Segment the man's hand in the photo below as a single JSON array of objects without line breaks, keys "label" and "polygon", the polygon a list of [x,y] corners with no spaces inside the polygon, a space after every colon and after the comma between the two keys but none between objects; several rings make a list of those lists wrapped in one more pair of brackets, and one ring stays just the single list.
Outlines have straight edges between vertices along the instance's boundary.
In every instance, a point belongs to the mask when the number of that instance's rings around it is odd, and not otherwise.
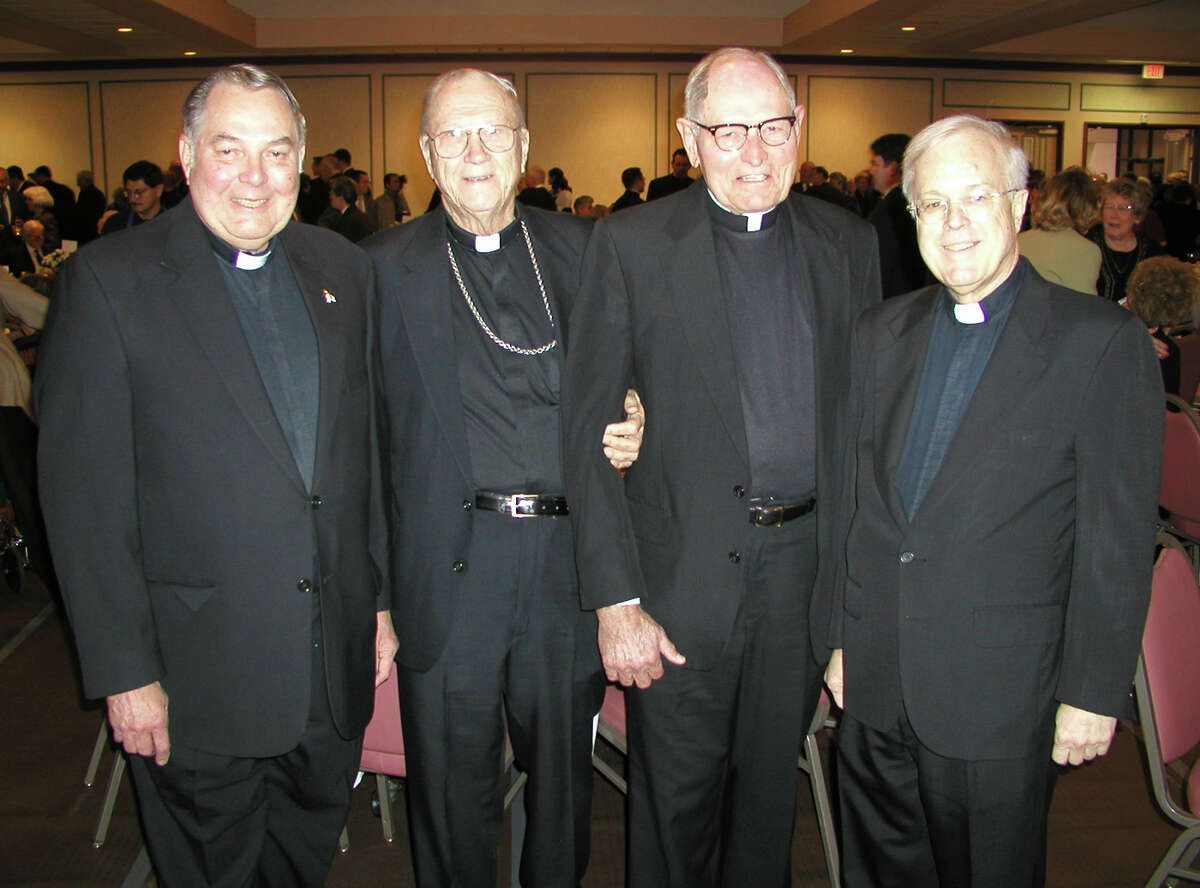
[{"label": "man's hand", "polygon": [[1107,753],[1116,727],[1116,718],[1091,713],[1066,704],[1061,703],[1056,714],[1056,725],[1052,758],[1058,765],[1077,765]]},{"label": "man's hand", "polygon": [[843,649],[835,649],[832,653],[824,675],[824,681],[834,702],[839,709],[844,709],[844,682],[843,659]]},{"label": "man's hand", "polygon": [[607,424],[602,439],[605,456],[616,469],[623,470],[632,465],[637,459],[643,439],[645,420],[645,410],[636,391],[629,388],[624,401],[624,408],[627,418],[624,422]]},{"label": "man's hand", "polygon": [[154,757],[156,764],[165,765],[169,759],[170,747],[168,728],[168,698],[158,681],[145,686],[107,697],[108,718],[113,730],[114,740],[122,745],[127,753]]},{"label": "man's hand", "polygon": [[607,678],[628,687],[635,684],[643,689],[664,675],[663,657],[677,665],[683,665],[687,660],[676,648],[660,625],[638,605],[614,605],[598,609],[598,643]]},{"label": "man's hand", "polygon": [[390,611],[377,611],[377,630],[375,644],[375,657],[376,663],[375,686],[377,687],[386,681],[390,674],[394,664],[394,660],[398,649],[398,640],[393,628]]}]

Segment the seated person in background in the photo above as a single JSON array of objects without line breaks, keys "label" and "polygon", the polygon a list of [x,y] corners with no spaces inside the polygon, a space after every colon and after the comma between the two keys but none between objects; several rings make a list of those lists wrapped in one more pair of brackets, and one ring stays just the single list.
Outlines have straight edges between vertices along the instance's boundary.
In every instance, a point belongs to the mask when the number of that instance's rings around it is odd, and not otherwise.
[{"label": "seated person in background", "polygon": [[26,207],[25,217],[27,221],[36,220],[41,223],[44,228],[44,242],[41,248],[44,252],[51,252],[59,248],[61,244],[60,227],[52,209],[54,205],[54,200],[49,191],[43,186],[36,185],[26,188],[22,194]]},{"label": "seated person in background", "polygon": [[[1147,259],[1136,266],[1129,278],[1126,288],[1126,306],[1143,320],[1156,341],[1165,345],[1165,353],[1157,346],[1165,393],[1180,395],[1180,350],[1169,334],[1171,328],[1190,323],[1192,311],[1200,297],[1200,279],[1190,265],[1172,257],[1160,256]],[[1195,395],[1193,391],[1181,395],[1190,402]]]},{"label": "seated person in background", "polygon": [[610,208],[611,212],[616,212],[623,209],[644,203],[640,195],[646,186],[644,175],[639,167],[625,168],[621,175],[622,183],[625,188],[624,193],[614,201]]},{"label": "seated person in background", "polygon": [[36,219],[31,219],[23,223],[20,233],[20,243],[9,250],[5,260],[11,274],[17,278],[26,273],[36,273],[41,267],[41,262],[45,252],[45,230],[42,222]]},{"label": "seated person in background", "polygon": [[594,198],[590,195],[582,195],[573,201],[573,210],[574,214],[589,218],[593,218]]},{"label": "seated person in background", "polygon": [[317,221],[319,226],[328,228],[344,236],[352,242],[357,243],[371,233],[366,215],[354,204],[359,194],[357,183],[346,176],[337,176],[330,180],[329,206]]},{"label": "seated person in background", "polygon": [[[29,287],[21,283],[12,275],[0,270],[0,306],[5,318],[14,318],[30,330],[39,330],[44,326],[49,300]],[[0,335],[0,406],[20,406],[30,418],[34,419],[30,397],[31,386],[28,368],[9,335]],[[40,223],[31,222],[35,227]]]},{"label": "seated person in background", "polygon": [[124,197],[128,200],[129,208],[126,212],[118,212],[109,217],[103,223],[99,233],[103,235],[137,226],[156,217],[165,210],[161,200],[164,184],[163,173],[157,165],[149,161],[141,160],[130,165],[124,172]]},{"label": "seated person in background", "polygon": [[1126,283],[1135,266],[1145,259],[1162,253],[1163,248],[1135,233],[1135,227],[1147,214],[1151,197],[1150,190],[1139,183],[1118,179],[1104,184],[1101,193],[1101,223],[1093,227],[1087,236],[1100,247],[1102,260],[1097,286],[1098,296],[1120,303],[1125,296]]},{"label": "seated person in background", "polygon": [[1096,221],[1099,201],[1098,191],[1089,174],[1080,167],[1072,167],[1057,174],[1042,186],[1037,194],[1031,217],[1033,227],[1018,236],[1019,250],[1045,279],[1080,292],[1097,294],[1096,281],[1100,273],[1101,255],[1099,247],[1084,236]]}]

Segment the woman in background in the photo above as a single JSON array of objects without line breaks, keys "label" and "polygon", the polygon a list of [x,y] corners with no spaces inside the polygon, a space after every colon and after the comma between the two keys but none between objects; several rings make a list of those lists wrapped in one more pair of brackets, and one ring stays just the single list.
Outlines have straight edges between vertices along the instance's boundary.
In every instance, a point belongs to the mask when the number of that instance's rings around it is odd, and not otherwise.
[{"label": "woman in background", "polygon": [[549,170],[548,174],[550,189],[555,199],[556,210],[560,212],[572,212],[574,196],[561,168],[554,167]]},{"label": "woman in background", "polygon": [[1127,180],[1116,180],[1104,184],[1101,195],[1101,223],[1089,233],[1089,237],[1100,247],[1102,260],[1097,285],[1098,295],[1120,303],[1126,295],[1126,284],[1135,267],[1145,259],[1163,253],[1160,246],[1135,234],[1134,227],[1146,214],[1150,203],[1149,188]]},{"label": "woman in background", "polygon": [[1100,248],[1084,236],[1095,222],[1098,214],[1098,191],[1089,174],[1080,167],[1072,167],[1057,174],[1040,187],[1032,212],[1032,227],[1018,236],[1019,252],[1028,258],[1040,275],[1050,281],[1081,292],[1096,294],[1101,262]]},{"label": "woman in background", "polygon": [[[1200,275],[1195,267],[1169,256],[1147,258],[1135,267],[1127,282],[1125,305],[1145,322],[1151,335],[1161,346],[1157,344],[1165,392],[1180,395],[1180,349],[1169,334],[1174,327],[1190,323],[1193,309],[1200,298]],[[1186,396],[1190,402],[1193,391]]]}]

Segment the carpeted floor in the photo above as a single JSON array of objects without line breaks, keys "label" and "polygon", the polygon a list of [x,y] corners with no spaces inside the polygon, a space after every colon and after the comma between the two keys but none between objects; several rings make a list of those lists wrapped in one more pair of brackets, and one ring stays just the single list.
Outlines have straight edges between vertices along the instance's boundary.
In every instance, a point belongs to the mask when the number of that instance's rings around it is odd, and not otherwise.
[{"label": "carpeted floor", "polygon": [[[139,888],[144,882],[135,865],[142,845],[128,780],[124,781],[105,845],[94,849],[92,840],[112,761],[112,751],[106,751],[95,786],[86,789],[83,778],[102,715],[98,705],[81,700],[70,642],[59,613],[38,587],[18,596],[0,591],[0,744],[0,885],[33,888]],[[1142,885],[1177,831],[1156,812],[1144,772],[1139,744],[1129,732],[1121,730],[1108,758],[1061,776],[1052,809],[1049,843],[1049,885],[1053,888],[1131,888]],[[328,884],[331,888],[404,887],[414,885],[403,819],[403,805],[398,805],[398,841],[388,846],[370,809],[371,780],[365,780],[356,792],[348,828],[351,847],[334,861]],[[623,797],[597,776],[592,831],[592,863],[584,884],[588,888],[620,888],[624,883]],[[798,812],[793,851],[793,886],[800,888],[828,885],[807,780],[797,773]],[[509,853],[506,840],[500,848],[502,884],[507,884]]]}]

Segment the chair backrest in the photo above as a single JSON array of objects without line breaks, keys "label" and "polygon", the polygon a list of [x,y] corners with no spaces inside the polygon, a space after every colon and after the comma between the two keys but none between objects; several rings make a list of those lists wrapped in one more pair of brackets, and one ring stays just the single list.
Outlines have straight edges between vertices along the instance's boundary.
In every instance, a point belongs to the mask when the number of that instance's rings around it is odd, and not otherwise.
[{"label": "chair backrest", "polygon": [[1162,471],[1160,483],[1159,504],[1167,511],[1195,521],[1200,519],[1200,420],[1190,405],[1169,393],[1166,397],[1167,404]]},{"label": "chair backrest", "polygon": [[396,671],[394,667],[389,678],[375,689],[375,705],[372,717],[365,730],[360,768],[365,771],[399,777],[406,776],[406,761],[401,716],[399,707]]},{"label": "chair backrest", "polygon": [[1200,333],[1192,333],[1174,339],[1180,351],[1180,393],[1183,399],[1191,403],[1195,400],[1197,389],[1200,385]]},{"label": "chair backrest", "polygon": [[1200,743],[1200,586],[1189,559],[1179,549],[1163,548],[1154,569],[1151,598],[1142,644],[1142,659],[1158,748],[1165,763],[1174,762]]}]

